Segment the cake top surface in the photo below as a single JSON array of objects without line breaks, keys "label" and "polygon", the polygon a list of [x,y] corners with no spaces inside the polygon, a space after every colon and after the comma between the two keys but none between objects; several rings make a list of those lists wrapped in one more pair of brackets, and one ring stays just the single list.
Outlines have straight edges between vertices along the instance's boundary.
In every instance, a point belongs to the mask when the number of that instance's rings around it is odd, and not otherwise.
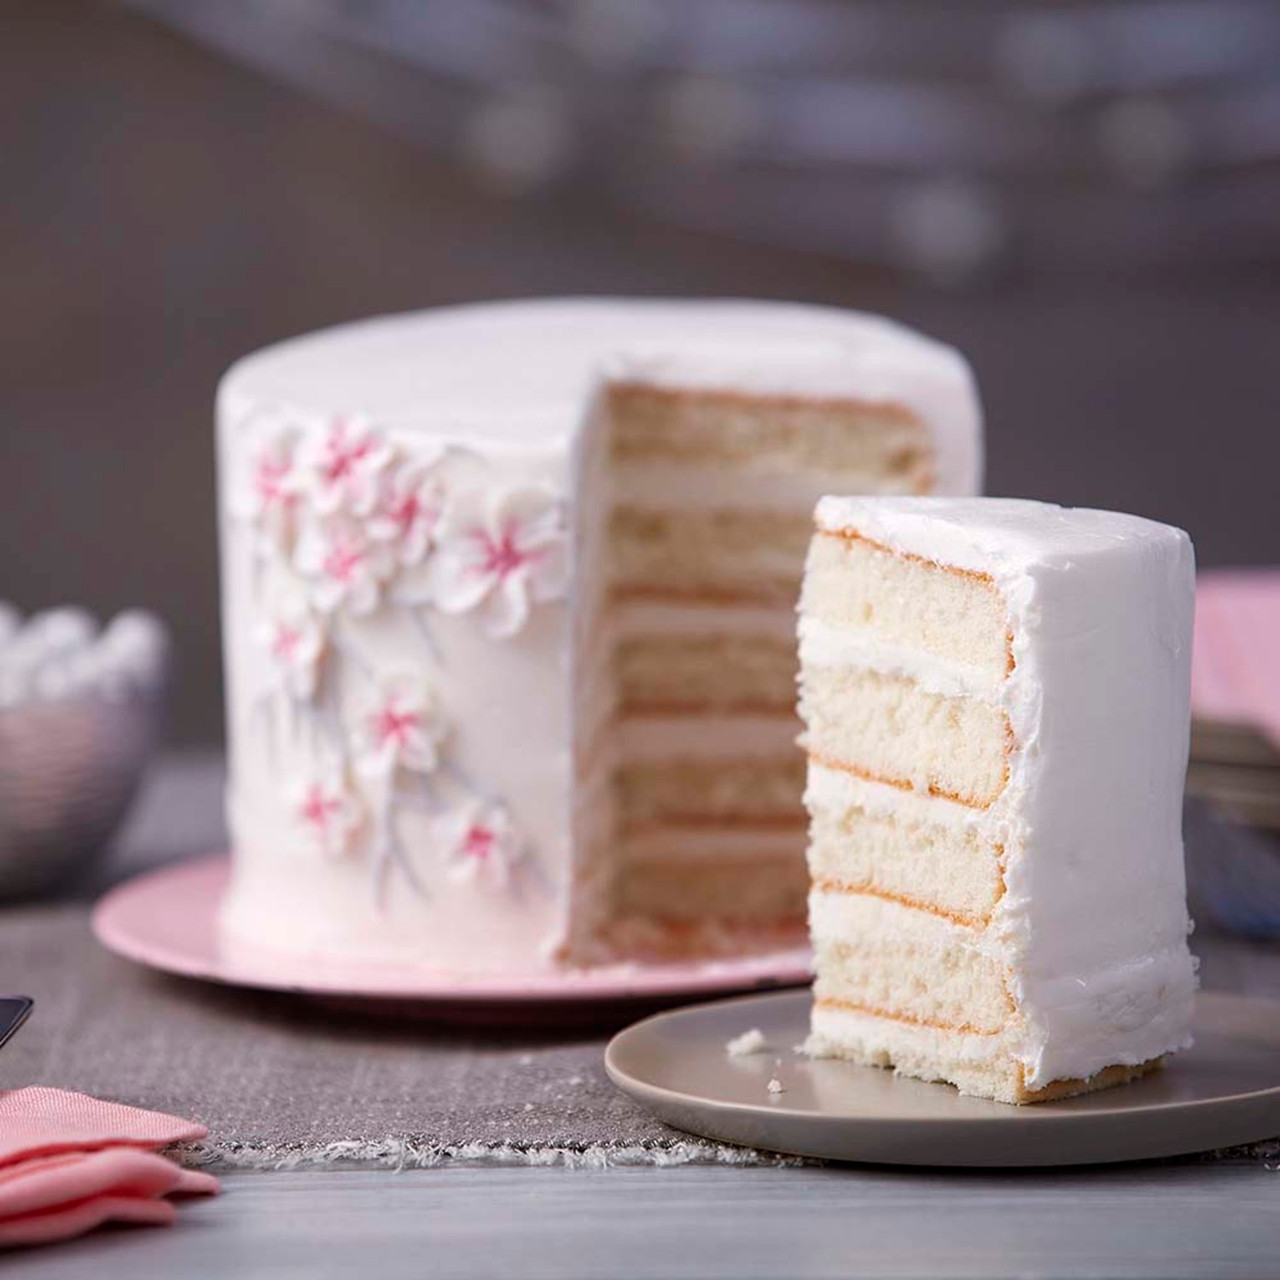
[{"label": "cake top surface", "polygon": [[814,517],[818,528],[828,532],[852,531],[896,549],[965,568],[1014,571],[1040,562],[1064,562],[1157,551],[1190,544],[1187,534],[1176,527],[1131,514],[1087,508],[1073,508],[1029,500],[973,497],[827,497],[819,501]]},{"label": "cake top surface", "polygon": [[361,321],[287,340],[242,359],[228,372],[220,388],[220,400],[363,413],[383,423],[448,436],[462,429],[472,438],[523,440],[572,434],[594,387],[602,377],[662,385],[900,403],[920,414],[941,438],[968,443],[951,446],[976,455],[978,407],[967,363],[952,349],[879,317],[826,307],[759,301],[681,301],[614,299],[552,299],[457,306]]}]

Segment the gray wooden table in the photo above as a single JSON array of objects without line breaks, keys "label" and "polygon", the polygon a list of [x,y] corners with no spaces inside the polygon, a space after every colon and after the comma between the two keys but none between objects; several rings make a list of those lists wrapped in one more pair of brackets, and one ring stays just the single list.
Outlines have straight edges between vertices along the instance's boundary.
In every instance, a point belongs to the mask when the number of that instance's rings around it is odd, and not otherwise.
[{"label": "gray wooden table", "polygon": [[[125,1274],[193,1277],[330,1277],[365,1271],[376,1276],[798,1276],[1265,1276],[1280,1273],[1280,1149],[1274,1161],[1259,1155],[1044,1172],[921,1172],[872,1167],[500,1167],[473,1164],[399,1172],[351,1169],[229,1173],[220,1199],[184,1205],[177,1228],[167,1231],[117,1230],[21,1257],[21,1274],[34,1280]],[[171,757],[157,772],[122,843],[84,892],[151,863],[216,847],[222,838],[217,758],[206,756]],[[1207,986],[1280,993],[1280,949],[1200,938]]]}]

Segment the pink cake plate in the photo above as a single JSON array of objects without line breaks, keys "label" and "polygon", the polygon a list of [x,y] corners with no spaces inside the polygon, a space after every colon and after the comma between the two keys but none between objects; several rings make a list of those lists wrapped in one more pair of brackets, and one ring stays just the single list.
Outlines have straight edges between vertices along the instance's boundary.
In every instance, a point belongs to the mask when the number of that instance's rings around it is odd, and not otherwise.
[{"label": "pink cake plate", "polygon": [[229,857],[221,853],[143,873],[109,891],[94,908],[91,927],[108,950],[144,966],[181,976],[235,986],[283,991],[370,1008],[449,1019],[500,1022],[592,1017],[608,1006],[624,1006],[631,1017],[639,1004],[658,1007],[691,998],[800,985],[811,980],[810,954],[803,945],[735,958],[684,962],[619,964],[582,969],[558,969],[519,975],[467,976],[408,965],[355,963],[236,947],[233,953],[222,944],[216,926],[217,911],[231,871]]}]

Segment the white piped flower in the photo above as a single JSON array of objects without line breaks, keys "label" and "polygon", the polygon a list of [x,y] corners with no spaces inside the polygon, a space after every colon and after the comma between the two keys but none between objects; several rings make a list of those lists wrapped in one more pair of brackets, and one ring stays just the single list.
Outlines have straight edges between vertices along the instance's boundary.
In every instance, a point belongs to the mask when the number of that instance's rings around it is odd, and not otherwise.
[{"label": "white piped flower", "polygon": [[523,842],[505,806],[496,802],[471,799],[439,821],[438,831],[445,853],[448,877],[455,882],[478,883],[494,889],[503,889],[510,883],[511,871],[523,854]]},{"label": "white piped flower", "polygon": [[360,517],[369,516],[379,496],[381,474],[392,458],[392,451],[379,431],[360,416],[342,415],[334,418],[326,427],[312,430],[298,451],[299,472],[316,511],[323,515],[332,515],[341,511]]},{"label": "white piped flower", "polygon": [[435,532],[444,510],[445,492],[443,480],[433,469],[439,453],[428,459],[418,458],[402,463],[385,477],[377,503],[368,521],[367,528],[372,539],[389,545],[400,565],[407,568],[418,565],[432,548]]},{"label": "white piped flower", "polygon": [[435,695],[414,672],[400,672],[383,680],[377,700],[362,715],[358,731],[357,770],[367,777],[386,777],[399,768],[421,773],[432,773],[439,764],[439,745],[447,733],[447,724]]},{"label": "white piped flower", "polygon": [[232,491],[230,506],[233,517],[251,522],[267,549],[286,550],[292,539],[301,495],[301,482],[296,459],[298,432],[293,425],[279,421],[273,421],[257,431],[257,438],[248,455],[248,467]]},{"label": "white piped flower", "polygon": [[460,613],[482,606],[487,633],[501,639],[518,633],[528,617],[531,601],[543,602],[563,597],[567,580],[567,549],[563,506],[554,494],[544,489],[513,487],[488,495],[473,490],[450,499],[436,530],[437,549],[427,566],[430,597],[446,613]]},{"label": "white piped flower", "polygon": [[315,608],[326,615],[342,608],[357,616],[371,613],[379,603],[381,585],[394,566],[386,546],[371,540],[362,524],[352,520],[337,519],[327,522],[312,522],[302,531],[294,559],[295,567],[306,578],[309,597]]},{"label": "white piped flower", "polygon": [[315,694],[319,663],[325,644],[324,631],[314,617],[305,607],[293,607],[282,612],[271,620],[260,623],[256,629],[256,638],[267,654],[273,687],[279,688],[295,701],[309,701]]},{"label": "white piped flower", "polygon": [[305,784],[295,796],[294,808],[296,816],[309,842],[327,857],[342,857],[351,852],[363,818],[362,806],[358,797],[348,786],[344,777],[337,770],[328,770]]}]

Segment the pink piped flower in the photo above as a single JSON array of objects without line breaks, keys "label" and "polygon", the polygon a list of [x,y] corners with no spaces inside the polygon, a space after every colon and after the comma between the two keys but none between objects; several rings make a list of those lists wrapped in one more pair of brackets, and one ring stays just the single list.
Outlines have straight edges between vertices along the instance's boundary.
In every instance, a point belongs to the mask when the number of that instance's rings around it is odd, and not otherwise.
[{"label": "pink piped flower", "polygon": [[256,639],[265,653],[273,685],[297,701],[309,701],[315,694],[320,659],[324,648],[324,632],[314,617],[303,607],[294,607],[260,624],[256,629]]},{"label": "pink piped flower", "polygon": [[496,802],[471,799],[462,804],[456,811],[440,821],[439,833],[444,849],[448,877],[455,882],[479,884],[489,888],[502,889],[510,883],[512,870],[523,854],[523,842],[505,806]]},{"label": "pink piped flower", "polygon": [[294,808],[296,817],[308,842],[326,857],[343,857],[352,851],[356,834],[360,828],[363,815],[359,800],[337,771],[328,771],[304,784],[295,797]]},{"label": "pink piped flower", "polygon": [[316,511],[325,517],[342,511],[363,518],[373,510],[379,495],[381,474],[392,459],[392,451],[379,431],[362,418],[348,414],[334,418],[327,426],[311,432],[299,451],[299,469]]},{"label": "pink piped flower", "polygon": [[381,587],[393,568],[391,557],[384,545],[371,540],[363,526],[350,519],[307,525],[299,539],[294,561],[296,567],[306,580],[309,596],[314,607],[326,615],[342,608],[356,616],[370,614],[379,604]]},{"label": "pink piped flower", "polygon": [[526,623],[532,603],[563,598],[567,584],[567,543],[563,506],[556,496],[545,489],[513,487],[488,495],[473,491],[458,495],[448,502],[436,530],[437,549],[428,563],[428,590],[436,605],[446,613],[460,613],[481,607],[488,634],[501,639],[517,634]]},{"label": "pink piped flower", "polygon": [[358,729],[357,770],[366,777],[387,777],[399,768],[421,773],[432,773],[439,765],[439,746],[447,733],[447,724],[435,695],[413,672],[400,672],[384,678],[377,698],[363,714]]},{"label": "pink piped flower", "polygon": [[443,480],[432,469],[437,457],[429,460],[416,459],[401,464],[386,476],[377,503],[367,523],[369,537],[391,548],[398,563],[405,568],[411,568],[421,563],[433,545],[435,534],[444,511],[445,491]]}]

